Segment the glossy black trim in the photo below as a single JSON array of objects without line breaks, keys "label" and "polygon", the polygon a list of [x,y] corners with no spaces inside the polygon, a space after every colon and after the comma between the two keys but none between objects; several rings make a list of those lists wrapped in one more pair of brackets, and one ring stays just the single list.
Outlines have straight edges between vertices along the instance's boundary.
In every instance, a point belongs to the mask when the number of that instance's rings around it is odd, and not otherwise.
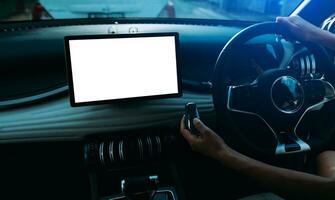
[{"label": "glossy black trim", "polygon": [[105,18],[100,19],[61,19],[53,20],[31,21],[1,21],[0,28],[0,32],[10,32],[23,30],[28,29],[42,28],[62,26],[87,25],[93,25],[108,24],[112,25],[121,24],[164,24],[197,25],[227,26],[240,26],[247,27],[258,22],[253,21],[231,20],[209,19],[199,19],[177,18]]},{"label": "glossy black trim", "polygon": [[[68,36],[64,37],[65,45],[65,51],[67,76],[69,88],[70,104],[74,107],[91,105],[106,104],[111,103],[122,102],[153,99],[169,98],[176,97],[182,97],[182,89],[181,68],[180,45],[179,38],[179,34],[176,32],[170,32],[168,33],[156,33],[132,34],[98,35],[86,35]],[[174,36],[175,38],[176,57],[177,75],[178,89],[178,93],[158,95],[126,98],[118,99],[103,100],[86,102],[81,102],[79,103],[75,102],[74,93],[72,70],[70,55],[69,41],[72,40],[98,39],[104,39],[109,38],[107,39],[120,38],[127,38],[132,37],[130,38],[147,37],[163,37],[165,36]]]},{"label": "glossy black trim", "polygon": [[23,106],[28,105],[32,103],[39,102],[46,99],[50,99],[50,98],[64,93],[67,92],[68,88],[68,86],[67,85],[63,85],[51,90],[44,91],[39,93],[28,96],[25,96],[12,99],[2,100],[0,102],[0,109],[1,111],[15,107]]}]

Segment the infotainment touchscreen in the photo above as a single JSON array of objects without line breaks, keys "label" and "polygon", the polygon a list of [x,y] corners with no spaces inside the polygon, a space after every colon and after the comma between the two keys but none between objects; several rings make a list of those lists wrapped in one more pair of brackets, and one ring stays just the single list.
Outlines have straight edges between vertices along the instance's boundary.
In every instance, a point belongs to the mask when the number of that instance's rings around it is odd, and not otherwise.
[{"label": "infotainment touchscreen", "polygon": [[114,101],[119,101],[149,98],[159,98],[176,97],[182,95],[179,64],[179,42],[178,33],[156,33],[154,34],[131,34],[109,35],[73,36],[65,37],[65,46],[70,96],[71,106],[77,106],[91,104],[106,103]]}]

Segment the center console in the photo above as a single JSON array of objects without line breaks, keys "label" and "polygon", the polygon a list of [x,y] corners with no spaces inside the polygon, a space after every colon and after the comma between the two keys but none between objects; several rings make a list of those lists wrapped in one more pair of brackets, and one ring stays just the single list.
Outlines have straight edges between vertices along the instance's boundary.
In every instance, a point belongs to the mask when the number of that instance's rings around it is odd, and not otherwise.
[{"label": "center console", "polygon": [[91,200],[118,200],[129,199],[134,200],[138,199],[149,200],[174,200],[183,199],[182,191],[176,168],[173,159],[173,155],[176,148],[176,135],[170,133],[174,131],[168,128],[159,127],[156,128],[123,132],[117,134],[101,136],[92,136],[88,137],[84,145],[84,159],[89,172],[91,193]]}]

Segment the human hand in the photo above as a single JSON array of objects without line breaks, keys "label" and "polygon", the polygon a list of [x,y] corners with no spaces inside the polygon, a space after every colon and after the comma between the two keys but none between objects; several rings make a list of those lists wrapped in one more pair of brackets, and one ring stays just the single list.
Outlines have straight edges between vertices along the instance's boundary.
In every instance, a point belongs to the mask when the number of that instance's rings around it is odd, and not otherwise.
[{"label": "human hand", "polygon": [[318,42],[319,37],[322,31],[321,29],[298,16],[293,16],[289,17],[278,17],[276,18],[276,22],[285,26],[288,28],[290,34],[298,40],[306,42]]},{"label": "human hand", "polygon": [[185,128],[184,121],[184,117],[183,117],[180,123],[180,132],[190,145],[193,151],[195,151],[207,156],[215,159],[219,159],[220,156],[224,155],[229,154],[230,150],[230,148],[223,140],[220,136],[219,136],[213,131],[201,122],[199,119],[195,118],[193,121],[195,128],[198,130],[199,134],[198,136],[194,135],[188,130]]}]

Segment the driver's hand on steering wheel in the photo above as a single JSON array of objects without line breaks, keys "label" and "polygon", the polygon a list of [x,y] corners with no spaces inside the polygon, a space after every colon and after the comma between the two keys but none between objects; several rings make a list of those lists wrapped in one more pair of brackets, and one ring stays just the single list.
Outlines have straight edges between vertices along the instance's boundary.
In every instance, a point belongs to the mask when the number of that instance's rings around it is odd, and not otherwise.
[{"label": "driver's hand on steering wheel", "polygon": [[212,158],[217,159],[222,156],[229,155],[231,151],[231,149],[224,141],[221,137],[217,135],[214,131],[209,128],[198,119],[196,117],[193,122],[196,129],[198,130],[199,134],[197,135],[192,134],[190,131],[185,128],[184,121],[184,117],[183,117],[180,123],[180,132],[190,145],[193,151],[195,151]]},{"label": "driver's hand on steering wheel", "polygon": [[287,27],[290,33],[296,39],[306,42],[316,42],[320,39],[320,35],[323,30],[312,24],[302,18],[298,16],[293,16],[289,17],[278,17],[276,18],[276,22],[283,25]]}]

